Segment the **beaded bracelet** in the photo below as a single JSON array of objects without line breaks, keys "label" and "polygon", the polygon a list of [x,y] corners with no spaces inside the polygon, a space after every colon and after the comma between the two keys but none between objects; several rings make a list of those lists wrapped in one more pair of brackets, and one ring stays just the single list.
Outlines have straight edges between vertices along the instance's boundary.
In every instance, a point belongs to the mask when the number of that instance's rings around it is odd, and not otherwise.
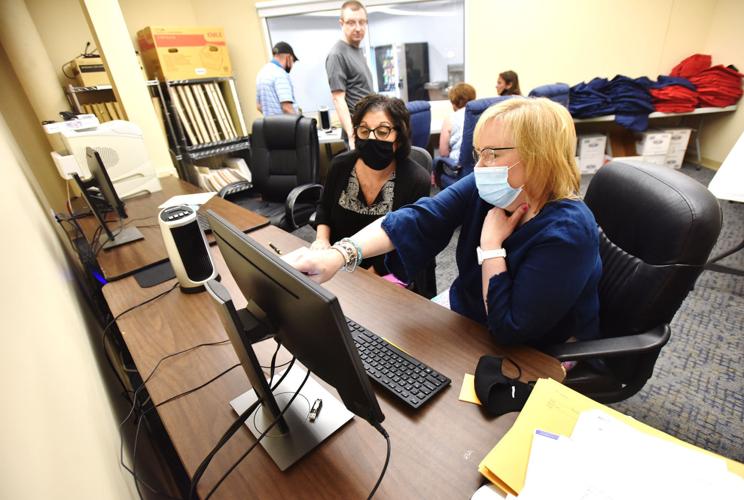
[{"label": "beaded bracelet", "polygon": [[343,269],[348,272],[353,272],[360,263],[362,259],[361,248],[348,238],[344,238],[336,243],[331,247],[339,252],[342,256],[344,260],[344,264]]}]

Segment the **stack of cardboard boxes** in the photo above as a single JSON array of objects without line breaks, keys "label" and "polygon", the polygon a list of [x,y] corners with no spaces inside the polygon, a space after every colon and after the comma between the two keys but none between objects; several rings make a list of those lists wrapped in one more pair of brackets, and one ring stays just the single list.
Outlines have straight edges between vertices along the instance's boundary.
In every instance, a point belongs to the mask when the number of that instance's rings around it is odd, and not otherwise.
[{"label": "stack of cardboard boxes", "polygon": [[685,154],[692,130],[688,128],[677,127],[654,130],[650,130],[639,135],[636,144],[636,153],[642,156],[634,158],[645,162],[678,169],[682,166]]},{"label": "stack of cardboard boxes", "polygon": [[670,128],[664,129],[664,132],[670,133],[670,145],[665,160],[665,165],[672,168],[679,169],[682,165],[688,145],[692,130],[693,129],[677,127],[679,128]]}]

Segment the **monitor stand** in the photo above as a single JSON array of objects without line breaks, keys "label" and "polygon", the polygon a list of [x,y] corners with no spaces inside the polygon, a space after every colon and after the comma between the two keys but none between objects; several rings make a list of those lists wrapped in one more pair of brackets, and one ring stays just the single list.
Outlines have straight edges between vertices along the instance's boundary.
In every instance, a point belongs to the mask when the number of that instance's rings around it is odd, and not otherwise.
[{"label": "monitor stand", "polygon": [[143,234],[135,227],[125,227],[114,233],[114,238],[110,240],[105,231],[98,240],[103,244],[102,248],[105,250],[109,250],[113,248],[139,240],[144,239]]},{"label": "monitor stand", "polygon": [[[233,346],[253,389],[234,399],[231,404],[238,414],[242,415],[248,407],[260,398],[263,403],[244,421],[256,438],[262,435],[275,420],[277,424],[260,440],[261,444],[280,469],[284,471],[354,417],[339,400],[309,376],[305,384],[286,412],[280,414],[302,383],[308,370],[297,361],[290,365],[288,375],[277,388],[272,390],[271,385],[275,380],[279,380],[282,374],[275,374],[273,380],[267,381],[251,344],[270,338],[277,329],[249,310],[250,306],[237,310],[227,289],[214,279],[205,283],[205,288],[218,305],[217,311]],[[310,410],[317,399],[322,400],[322,407],[314,421],[310,421]]]},{"label": "monitor stand", "polygon": [[[314,380],[311,375],[283,417],[289,429],[285,434],[276,426],[261,439],[260,443],[282,472],[287,469],[353,418],[353,414],[333,395]],[[272,392],[280,410],[284,409],[304,379],[307,369],[296,361],[283,382]],[[274,420],[273,414],[261,405],[248,418],[245,424],[257,439]],[[230,401],[231,405],[238,414],[242,414],[256,399],[255,390],[251,390]],[[309,417],[310,409],[318,398],[322,401],[322,408],[314,422],[310,422]],[[282,374],[277,372],[273,379],[278,380]]]}]

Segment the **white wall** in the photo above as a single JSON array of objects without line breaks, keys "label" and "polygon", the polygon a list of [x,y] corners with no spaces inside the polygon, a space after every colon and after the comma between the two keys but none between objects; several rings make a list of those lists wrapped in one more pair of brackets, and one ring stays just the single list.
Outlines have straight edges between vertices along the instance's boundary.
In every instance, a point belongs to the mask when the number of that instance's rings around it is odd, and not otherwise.
[{"label": "white wall", "polygon": [[7,235],[0,250],[3,279],[2,299],[0,303],[0,392],[3,396],[0,418],[0,440],[2,444],[0,498],[25,499],[73,498],[80,499],[129,499],[135,496],[133,483],[118,464],[117,422],[108,399],[93,349],[101,344],[90,344],[99,332],[88,332],[83,307],[77,300],[75,287],[61,247],[49,219],[27,178],[29,169],[7,127],[6,118],[0,113],[0,175],[3,180],[3,194],[0,198],[0,213],[6,214],[3,227]]},{"label": "white wall", "polygon": [[[325,66],[326,57],[330,49],[342,36],[341,30],[337,16],[317,16],[303,15],[275,18],[269,19],[269,32],[272,46],[278,42],[283,41],[290,44],[299,60],[292,70],[290,74],[298,106],[306,113],[316,111],[321,106],[325,106],[330,109],[334,109],[331,98]],[[264,54],[260,54],[264,60],[268,57]],[[254,102],[249,104],[255,106]]]}]

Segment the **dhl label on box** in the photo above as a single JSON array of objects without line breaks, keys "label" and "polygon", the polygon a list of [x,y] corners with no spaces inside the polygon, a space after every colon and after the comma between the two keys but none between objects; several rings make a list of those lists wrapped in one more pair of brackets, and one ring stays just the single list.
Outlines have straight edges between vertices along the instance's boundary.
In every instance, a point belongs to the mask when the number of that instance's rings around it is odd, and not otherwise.
[{"label": "dhl label on box", "polygon": [[149,78],[164,80],[176,80],[221,77],[231,76],[232,72],[223,29],[219,27],[147,27],[138,32],[137,36],[143,62]]}]

